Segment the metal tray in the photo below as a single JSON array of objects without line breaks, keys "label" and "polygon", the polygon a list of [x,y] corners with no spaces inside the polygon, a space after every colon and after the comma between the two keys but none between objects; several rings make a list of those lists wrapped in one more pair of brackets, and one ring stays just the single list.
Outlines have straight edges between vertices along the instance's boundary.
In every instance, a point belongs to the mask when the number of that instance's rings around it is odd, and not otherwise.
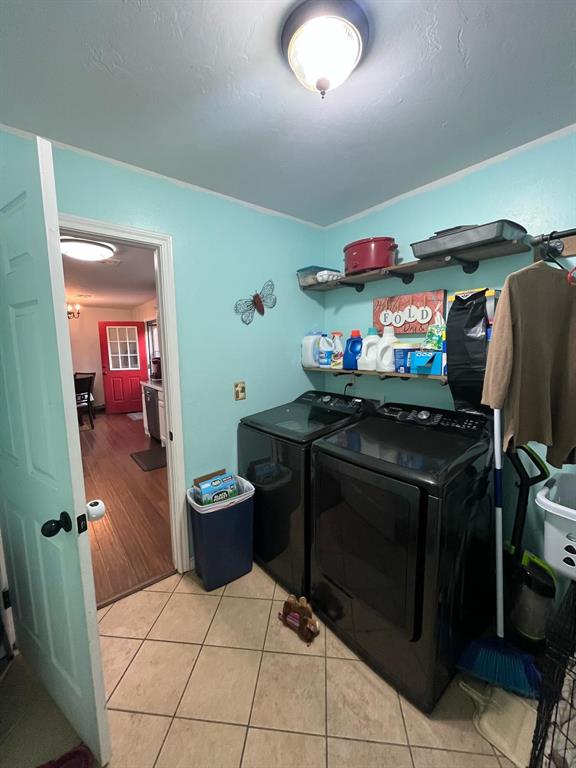
[{"label": "metal tray", "polygon": [[526,229],[520,225],[510,220],[498,220],[487,224],[465,227],[456,227],[451,229],[439,231],[429,239],[410,244],[416,259],[423,259],[448,254],[453,254],[459,251],[470,251],[476,248],[483,248],[488,245],[509,242],[517,242],[523,240],[527,233]]}]

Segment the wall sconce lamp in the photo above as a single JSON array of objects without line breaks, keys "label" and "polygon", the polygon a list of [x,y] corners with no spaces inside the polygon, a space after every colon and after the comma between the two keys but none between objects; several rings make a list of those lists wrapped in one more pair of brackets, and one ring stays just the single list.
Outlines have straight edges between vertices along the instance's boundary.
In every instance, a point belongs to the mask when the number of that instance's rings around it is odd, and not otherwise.
[{"label": "wall sconce lamp", "polygon": [[71,305],[73,304],[67,304],[67,316],[69,320],[74,319],[78,319],[80,315],[80,310],[81,308],[79,304]]}]

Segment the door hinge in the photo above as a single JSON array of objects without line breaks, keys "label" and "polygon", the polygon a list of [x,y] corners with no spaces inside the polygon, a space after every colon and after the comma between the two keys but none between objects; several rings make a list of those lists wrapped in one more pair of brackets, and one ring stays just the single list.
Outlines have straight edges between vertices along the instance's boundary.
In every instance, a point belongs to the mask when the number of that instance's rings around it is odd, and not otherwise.
[{"label": "door hinge", "polygon": [[173,441],[173,435],[172,431],[169,431],[169,437],[170,441]]},{"label": "door hinge", "polygon": [[4,610],[11,608],[10,594],[9,589],[6,589],[2,591],[2,603]]}]

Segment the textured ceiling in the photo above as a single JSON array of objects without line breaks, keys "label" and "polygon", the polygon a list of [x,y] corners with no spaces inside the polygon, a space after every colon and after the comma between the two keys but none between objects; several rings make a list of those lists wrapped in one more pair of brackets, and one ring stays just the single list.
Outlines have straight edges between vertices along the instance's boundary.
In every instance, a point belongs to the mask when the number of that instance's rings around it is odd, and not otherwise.
[{"label": "textured ceiling", "polygon": [[4,0],[0,4],[0,122],[321,224],[329,223],[555,130],[575,122],[576,3],[560,0],[367,0],[363,3],[372,26],[368,55],[348,82],[322,100],[298,84],[279,53],[280,25],[293,5],[286,0]]},{"label": "textured ceiling", "polygon": [[108,241],[116,247],[116,253],[111,260],[100,262],[85,262],[63,256],[63,264],[67,303],[78,303],[82,306],[95,306],[113,308],[133,308],[156,297],[154,261],[154,250]]}]

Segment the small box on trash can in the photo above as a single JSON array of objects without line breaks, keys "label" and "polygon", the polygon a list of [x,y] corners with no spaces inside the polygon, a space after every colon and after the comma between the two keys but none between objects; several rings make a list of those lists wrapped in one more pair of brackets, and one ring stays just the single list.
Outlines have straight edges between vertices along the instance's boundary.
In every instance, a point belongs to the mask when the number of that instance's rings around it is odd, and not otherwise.
[{"label": "small box on trash can", "polygon": [[211,591],[239,578],[252,570],[253,561],[253,505],[254,487],[250,482],[239,476],[234,476],[237,487],[237,495],[220,502],[205,505],[199,504],[195,497],[193,488],[188,489],[187,496],[191,517],[196,572],[201,579],[206,591]]},{"label": "small box on trash can", "polygon": [[198,503],[203,505],[221,502],[237,496],[238,492],[236,480],[234,475],[223,470],[219,470],[216,472],[194,479],[194,498]]}]

